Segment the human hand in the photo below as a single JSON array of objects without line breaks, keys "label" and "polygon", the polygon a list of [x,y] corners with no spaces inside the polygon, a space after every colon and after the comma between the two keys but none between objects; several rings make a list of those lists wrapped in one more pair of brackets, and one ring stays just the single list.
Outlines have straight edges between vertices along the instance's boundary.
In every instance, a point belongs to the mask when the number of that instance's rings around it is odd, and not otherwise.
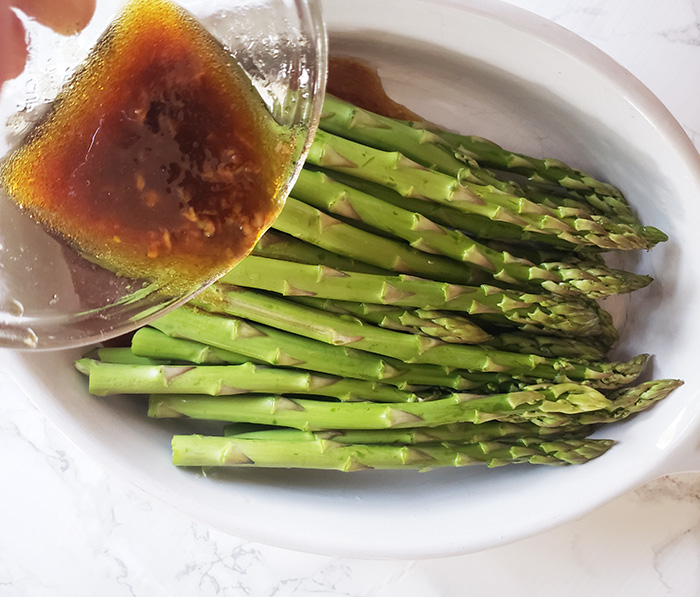
[{"label": "human hand", "polygon": [[28,16],[49,27],[63,35],[72,35],[82,30],[88,24],[94,13],[96,0],[0,0],[0,88],[5,81],[16,77],[23,71],[27,57],[26,33],[21,21],[17,16],[14,9],[20,10]]}]

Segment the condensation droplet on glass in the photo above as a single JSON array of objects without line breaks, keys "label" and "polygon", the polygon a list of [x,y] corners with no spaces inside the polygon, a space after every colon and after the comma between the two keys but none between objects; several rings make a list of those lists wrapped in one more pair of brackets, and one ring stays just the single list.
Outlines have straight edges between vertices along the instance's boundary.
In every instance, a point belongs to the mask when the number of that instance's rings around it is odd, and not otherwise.
[{"label": "condensation droplet on glass", "polygon": [[49,305],[53,306],[54,305],[58,302],[58,296],[55,294],[54,293],[49,301]]}]

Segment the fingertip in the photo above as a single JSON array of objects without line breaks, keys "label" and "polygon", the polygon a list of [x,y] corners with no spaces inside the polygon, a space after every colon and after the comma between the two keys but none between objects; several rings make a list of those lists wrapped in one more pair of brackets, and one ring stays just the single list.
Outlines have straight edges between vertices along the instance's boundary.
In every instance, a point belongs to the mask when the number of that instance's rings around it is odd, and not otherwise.
[{"label": "fingertip", "polygon": [[24,69],[27,57],[27,45],[25,31],[20,19],[8,8],[6,13],[0,21],[0,61],[0,85],[6,81],[13,79],[20,75]]},{"label": "fingertip", "polygon": [[96,0],[64,0],[60,1],[34,0],[14,0],[14,5],[31,17],[62,35],[73,35],[83,30],[89,23],[95,13]]}]

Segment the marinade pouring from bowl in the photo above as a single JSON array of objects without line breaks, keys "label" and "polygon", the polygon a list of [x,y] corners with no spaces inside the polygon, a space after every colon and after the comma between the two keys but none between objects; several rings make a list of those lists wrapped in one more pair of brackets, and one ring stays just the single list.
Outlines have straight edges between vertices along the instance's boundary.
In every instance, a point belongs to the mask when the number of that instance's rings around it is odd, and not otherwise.
[{"label": "marinade pouring from bowl", "polygon": [[[236,25],[227,20],[226,3],[197,19],[172,2],[134,0],[115,18],[43,115],[19,144],[6,138],[8,149],[1,169],[3,223],[1,243],[5,254],[2,283],[0,346],[53,348],[86,343],[115,336],[180,303],[222,275],[245,256],[279,212],[305,152],[317,120],[325,73],[325,37],[316,4],[298,3],[295,22],[285,17],[282,2],[236,7]],[[21,77],[3,89],[5,99],[22,91]],[[250,38],[257,33],[262,45],[251,50]],[[239,65],[246,61],[256,66],[252,75]],[[10,118],[7,133],[18,133]],[[268,17],[260,31],[261,11]],[[285,35],[273,35],[275,26]]]}]

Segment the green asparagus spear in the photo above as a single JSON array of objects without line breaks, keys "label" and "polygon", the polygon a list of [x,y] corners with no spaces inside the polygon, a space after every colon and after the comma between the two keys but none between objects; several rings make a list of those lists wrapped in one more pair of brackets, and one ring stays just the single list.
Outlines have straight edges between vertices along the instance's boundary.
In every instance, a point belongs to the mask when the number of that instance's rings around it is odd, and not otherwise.
[{"label": "green asparagus spear", "polygon": [[476,287],[454,285],[405,276],[383,276],[340,271],[320,266],[313,266],[249,256],[220,280],[224,283],[276,292],[285,295],[317,296],[323,298],[414,307],[430,310],[454,310],[497,321],[514,326],[528,326],[556,333],[586,336],[600,333],[600,317],[590,302],[571,299],[564,300],[553,295],[531,294],[483,285]]},{"label": "green asparagus spear", "polygon": [[241,355],[229,350],[183,338],[172,337],[156,329],[147,326],[137,330],[132,337],[130,351],[139,358],[154,359],[163,362],[187,363],[217,365],[227,364],[238,365],[250,362],[254,364],[262,364],[266,361],[258,360],[250,356]]},{"label": "green asparagus spear", "polygon": [[[393,377],[398,374],[397,370],[382,359],[370,354],[341,346],[327,347],[323,344],[300,336],[280,331],[270,327],[250,323],[238,318],[223,317],[201,312],[186,306],[165,314],[151,324],[156,329],[176,338],[183,338],[256,359],[272,365],[309,369],[338,376],[377,381]],[[137,353],[145,356],[144,350]]]},{"label": "green asparagus spear", "polygon": [[[319,125],[324,130],[334,134],[374,148],[389,151],[397,151],[425,167],[477,184],[487,184],[507,193],[523,193],[523,185],[510,180],[506,180],[479,166],[476,160],[469,157],[462,151],[452,145],[442,136],[417,124],[388,118],[363,109],[327,94],[324,100],[323,113]],[[556,207],[571,207],[590,214],[590,205],[581,199],[555,196],[531,184],[526,195],[529,199]]]},{"label": "green asparagus spear", "polygon": [[481,346],[449,344],[428,337],[382,329],[354,318],[346,318],[287,301],[272,295],[224,285],[217,285],[194,298],[192,303],[209,311],[233,315],[333,345],[343,345],[397,359],[407,363],[422,363],[440,365],[474,371],[504,373],[553,380],[565,378],[577,380],[593,380],[604,387],[611,383],[616,387],[622,380],[630,381],[640,373],[646,357],[637,365],[612,363],[578,363],[564,359],[549,359],[541,356],[501,351]]},{"label": "green asparagus spear", "polygon": [[608,408],[592,412],[564,415],[557,413],[535,414],[526,418],[531,422],[541,426],[567,428],[572,425],[577,426],[585,426],[614,423],[631,416],[652,406],[669,395],[673,390],[682,385],[683,381],[672,379],[662,379],[641,383],[633,387],[623,388],[612,392],[608,395],[612,405]]},{"label": "green asparagus spear", "polygon": [[484,240],[489,239],[516,242],[526,241],[539,243],[568,251],[578,250],[583,245],[572,243],[554,235],[524,229],[520,226],[512,223],[491,220],[487,217],[462,211],[455,208],[418,197],[404,197],[391,188],[335,170],[319,169],[307,164],[305,170],[325,172],[332,179],[389,203],[399,208],[422,215],[441,225],[462,231],[472,238]]},{"label": "green asparagus spear", "polygon": [[604,412],[590,413],[584,413],[578,417],[578,423],[584,425],[599,424],[604,423],[608,424],[621,420],[646,409],[665,398],[675,389],[684,384],[681,380],[673,379],[665,379],[646,382],[632,387],[619,389],[610,394],[610,398],[613,403],[614,407]]},{"label": "green asparagus spear", "polygon": [[[387,327],[380,327],[340,309],[331,310],[323,309],[325,301],[313,303],[310,297],[298,297],[302,302],[285,300],[279,296],[228,285],[220,284],[190,303],[212,312],[225,313],[316,339],[330,344],[350,346],[371,352],[380,352],[385,349],[395,351],[394,357],[407,361],[417,354],[440,344],[439,340],[412,333],[413,329],[409,327],[409,333],[402,333]],[[475,324],[462,325],[462,344],[478,344],[491,337]]]},{"label": "green asparagus spear", "polygon": [[[133,353],[129,347],[105,347],[94,350],[94,357],[98,360],[107,363],[111,363],[137,365],[152,365],[163,364],[163,361],[154,358],[139,356]],[[92,358],[92,352],[87,354],[85,358]]]},{"label": "green asparagus spear", "polygon": [[604,264],[592,263],[580,260],[575,263],[568,261],[550,261],[537,264],[539,268],[553,273],[561,280],[557,288],[565,287],[569,289],[573,289],[590,298],[597,299],[612,295],[629,293],[647,286],[653,281],[651,277],[608,267]]},{"label": "green asparagus spear", "polygon": [[336,97],[327,94],[324,99],[323,110],[319,125],[322,130],[368,146],[386,151],[397,151],[425,167],[456,177],[465,169],[465,163],[456,157],[446,141],[439,135],[411,124],[383,116],[355,106]]},{"label": "green asparagus spear", "polygon": [[423,402],[385,404],[372,402],[337,402],[270,395],[244,395],[212,398],[175,395],[154,395],[150,397],[148,415],[154,418],[187,418],[217,421],[252,423],[290,427],[303,430],[346,429],[391,429],[431,427],[461,422],[480,423],[495,420],[510,422],[531,421],[543,426],[560,426],[560,421],[553,425],[548,418],[558,415],[563,418],[599,410],[610,411],[615,405],[600,392],[588,386],[568,383],[549,385],[523,391],[483,396],[468,394],[453,394],[446,398]]},{"label": "green asparagus spear", "polygon": [[391,385],[369,381],[318,375],[298,370],[261,366],[248,363],[237,365],[210,365],[202,366],[180,365],[148,365],[109,363],[84,358],[77,361],[76,368],[82,373],[88,376],[90,393],[99,396],[118,394],[200,394],[212,396],[222,396],[246,393],[312,394],[345,401],[368,400],[383,402],[406,402],[431,399],[438,395],[433,392],[420,394],[407,390],[400,390]]},{"label": "green asparagus spear", "polygon": [[251,423],[289,427],[307,431],[337,429],[340,421],[344,430],[429,428],[458,423],[482,424],[491,421],[534,424],[539,426],[574,430],[587,425],[616,422],[652,406],[682,384],[680,380],[655,380],[622,390],[608,398],[589,386],[570,384],[545,385],[510,393],[481,396],[472,394],[453,394],[446,398],[431,401],[407,403],[337,402],[275,396],[248,395],[214,398],[173,395],[152,395],[149,401],[149,416],[156,418],[189,418],[215,421]]},{"label": "green asparagus spear", "polygon": [[[333,313],[351,315],[384,328],[438,338],[446,342],[455,343],[471,343],[474,336],[474,324],[469,319],[451,312],[410,309],[388,305],[368,304],[300,296],[294,296],[287,299],[301,304]],[[595,342],[574,338],[565,338],[508,331],[492,331],[490,335],[481,330],[484,335],[483,344],[503,350],[556,358],[560,357],[588,361],[604,360],[606,356],[604,349]]]},{"label": "green asparagus spear", "polygon": [[480,337],[479,342],[484,342],[490,339],[490,335],[466,317],[449,312],[419,309],[411,309],[389,305],[383,305],[326,299],[322,299],[314,297],[296,296],[287,298],[291,301],[328,312],[353,316],[384,328],[438,338],[444,341],[454,343],[474,343],[474,337]]},{"label": "green asparagus spear", "polygon": [[392,188],[404,196],[424,198],[498,221],[515,224],[526,230],[553,234],[569,242],[594,245],[606,249],[647,249],[652,247],[655,239],[639,233],[634,226],[610,221],[601,216],[584,217],[568,208],[551,208],[499,190],[489,185],[478,185],[427,169],[397,152],[386,152],[367,147],[319,130],[307,158],[308,162],[317,166],[351,174]]},{"label": "green asparagus spear", "polygon": [[[540,265],[513,255],[504,249],[497,251],[466,236],[458,231],[436,224],[422,215],[399,208],[332,179],[323,173],[303,170],[292,192],[296,198],[319,208],[344,217],[361,221],[374,228],[406,240],[414,247],[465,262],[492,275],[494,279],[510,284],[538,286],[555,293],[581,293],[594,298],[636,290],[652,282],[650,277],[609,269],[602,263],[589,268],[556,262]],[[333,238],[338,228],[321,216],[312,217],[297,213],[285,215],[287,206],[281,216],[285,221],[286,231],[298,237],[308,230],[315,234],[314,243]],[[335,245],[325,247],[338,252],[357,245],[374,253],[371,239],[360,242],[345,241],[341,234]],[[389,267],[397,271],[406,271],[406,268]]]},{"label": "green asparagus spear", "polygon": [[456,283],[468,284],[485,280],[486,276],[475,276],[473,268],[440,255],[430,254],[412,247],[405,243],[385,238],[345,223],[322,212],[314,207],[297,200],[290,196],[287,200],[284,209],[272,225],[275,229],[332,252],[388,270],[399,273],[414,274],[425,278]]},{"label": "green asparagus spear", "polygon": [[261,238],[253,249],[252,254],[263,257],[313,265],[322,265],[347,271],[381,274],[390,274],[390,271],[335,253],[305,242],[283,233],[273,230],[268,230]]},{"label": "green asparagus spear", "polygon": [[[404,209],[334,180],[323,172],[304,169],[300,174],[292,191],[294,197],[327,212],[332,213],[402,239],[424,251],[445,255],[457,260],[480,265],[493,273],[503,266],[499,263],[491,264],[487,256],[479,253],[479,245],[463,234],[449,227],[437,224],[421,214]],[[487,248],[487,252],[497,252]],[[545,278],[554,279],[551,275]]]},{"label": "green asparagus spear", "polygon": [[256,425],[236,424],[227,425],[224,429],[224,436],[244,439],[273,440],[312,440],[325,439],[344,444],[417,444],[443,442],[473,443],[521,437],[534,438],[550,438],[561,437],[569,439],[582,439],[593,432],[595,426],[568,427],[564,429],[543,427],[530,423],[507,423],[499,421],[491,421],[479,424],[461,423],[432,427],[425,427],[413,429],[385,429],[347,430],[341,429],[317,431],[302,431],[298,429]]},{"label": "green asparagus spear", "polygon": [[535,182],[555,183],[570,191],[571,195],[586,201],[595,209],[615,217],[622,221],[634,224],[638,222],[622,192],[615,186],[598,180],[589,174],[571,167],[559,160],[548,158],[540,159],[506,150],[491,141],[479,137],[456,134],[433,127],[432,132],[439,136],[460,154],[469,159],[473,159],[484,165],[505,171],[527,176]]},{"label": "green asparagus spear", "polygon": [[554,465],[581,464],[599,456],[611,447],[613,442],[609,440],[564,440],[548,441],[524,439],[512,442],[485,442],[473,444],[453,444],[423,445],[418,447],[383,445],[352,445],[337,443],[330,440],[269,440],[241,439],[234,437],[209,437],[198,435],[175,435],[172,440],[173,464],[177,466],[212,467],[224,466],[231,467],[252,466],[256,467],[330,469],[348,472],[369,469],[409,469],[428,470],[440,467],[456,467],[480,464],[492,467],[513,463],[525,463]]},{"label": "green asparagus spear", "polygon": [[575,360],[590,361],[598,361],[606,359],[606,354],[603,348],[592,342],[577,338],[565,338],[517,332],[502,332],[500,333],[493,333],[490,339],[483,342],[488,346],[501,350],[540,355],[552,358],[564,357]]},{"label": "green asparagus spear", "polygon": [[[461,370],[455,370],[441,365],[407,364],[397,360],[341,346],[333,346],[294,334],[290,334],[264,325],[250,323],[240,319],[201,312],[188,307],[182,307],[162,316],[151,324],[164,334],[180,339],[195,340],[192,352],[197,356],[203,343],[217,348],[217,356],[232,351],[272,365],[298,368],[350,378],[380,381],[403,388],[407,385],[420,385],[450,388],[456,390],[474,390],[504,387],[507,391],[512,385],[511,377],[504,374],[473,373]],[[131,347],[140,356],[163,355],[163,351],[158,347],[159,340],[150,334],[146,339],[139,330],[133,340],[147,340]],[[535,383],[534,379],[524,379],[523,382]],[[180,357],[186,351],[180,350]]]}]

